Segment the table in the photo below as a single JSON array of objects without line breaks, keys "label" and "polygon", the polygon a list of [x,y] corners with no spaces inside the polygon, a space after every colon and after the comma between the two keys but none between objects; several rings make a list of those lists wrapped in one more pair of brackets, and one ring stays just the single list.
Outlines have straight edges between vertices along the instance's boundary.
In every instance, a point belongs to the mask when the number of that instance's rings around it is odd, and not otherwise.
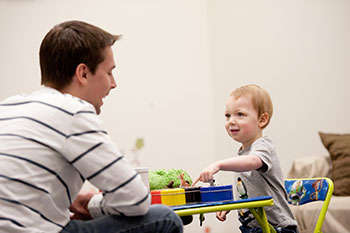
[{"label": "table", "polygon": [[262,231],[265,233],[276,233],[275,229],[268,223],[264,207],[273,205],[273,200],[271,196],[260,196],[262,197],[257,197],[245,199],[226,202],[216,202],[204,203],[192,204],[176,206],[171,206],[175,213],[181,216],[185,216],[197,214],[201,214],[222,211],[228,210],[243,209],[249,209],[261,227]]}]

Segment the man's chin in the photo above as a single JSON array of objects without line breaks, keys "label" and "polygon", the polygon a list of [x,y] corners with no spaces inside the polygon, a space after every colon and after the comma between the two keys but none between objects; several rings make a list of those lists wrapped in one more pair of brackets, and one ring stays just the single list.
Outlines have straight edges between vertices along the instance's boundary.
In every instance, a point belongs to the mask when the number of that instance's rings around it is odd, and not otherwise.
[{"label": "man's chin", "polygon": [[98,116],[101,112],[101,107],[97,107],[95,106],[96,113]]}]

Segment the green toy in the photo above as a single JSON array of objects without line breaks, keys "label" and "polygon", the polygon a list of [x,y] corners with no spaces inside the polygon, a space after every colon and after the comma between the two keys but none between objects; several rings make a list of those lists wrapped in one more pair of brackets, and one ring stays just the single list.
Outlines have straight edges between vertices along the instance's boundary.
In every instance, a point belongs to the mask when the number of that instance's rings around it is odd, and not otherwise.
[{"label": "green toy", "polygon": [[168,188],[176,188],[180,187],[181,181],[180,175],[183,174],[183,179],[187,182],[189,187],[192,183],[192,182],[191,178],[187,172],[181,169],[170,169],[166,171],[165,169],[159,169],[161,170],[151,171],[149,173],[149,177],[150,191],[154,190]]}]

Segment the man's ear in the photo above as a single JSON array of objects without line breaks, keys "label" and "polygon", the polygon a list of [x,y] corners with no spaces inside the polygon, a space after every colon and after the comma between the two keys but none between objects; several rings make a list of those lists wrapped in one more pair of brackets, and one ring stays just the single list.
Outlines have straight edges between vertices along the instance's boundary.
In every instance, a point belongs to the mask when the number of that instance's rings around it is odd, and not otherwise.
[{"label": "man's ear", "polygon": [[259,119],[259,126],[260,128],[264,128],[267,124],[269,120],[269,114],[266,112],[265,112],[262,114],[261,115]]},{"label": "man's ear", "polygon": [[86,85],[88,81],[87,76],[89,72],[89,69],[86,64],[82,63],[81,63],[77,66],[75,74],[77,80],[80,85],[84,85],[84,86]]}]

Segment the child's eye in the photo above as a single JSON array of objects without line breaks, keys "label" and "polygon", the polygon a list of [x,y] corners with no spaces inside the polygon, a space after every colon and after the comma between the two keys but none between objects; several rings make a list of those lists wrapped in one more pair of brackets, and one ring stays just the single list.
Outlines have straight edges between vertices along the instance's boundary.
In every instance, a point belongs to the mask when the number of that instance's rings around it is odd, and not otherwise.
[{"label": "child's eye", "polygon": [[226,119],[227,118],[230,118],[230,114],[225,114]]},{"label": "child's eye", "polygon": [[241,112],[239,112],[238,111],[237,116],[241,116],[240,117],[245,115]]}]

